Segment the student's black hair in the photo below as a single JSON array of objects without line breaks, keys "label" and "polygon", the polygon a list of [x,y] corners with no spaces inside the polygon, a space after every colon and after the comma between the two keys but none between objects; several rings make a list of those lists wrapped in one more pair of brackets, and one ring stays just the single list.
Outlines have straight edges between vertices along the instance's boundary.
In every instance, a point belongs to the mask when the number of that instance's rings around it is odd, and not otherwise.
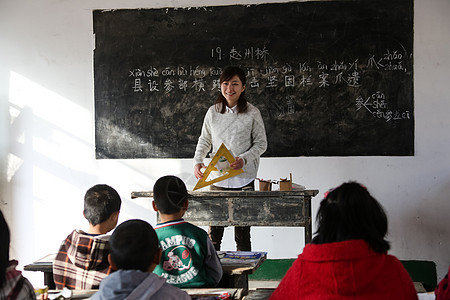
[{"label": "student's black hair", "polygon": [[168,176],[164,176],[160,178],[155,182],[153,190],[153,197],[156,205],[159,211],[164,214],[173,214],[178,212],[182,209],[184,205],[188,195],[186,187],[183,181],[179,178],[175,176],[170,175]]},{"label": "student's black hair", "polygon": [[327,192],[324,199],[321,201],[317,216],[318,228],[315,236],[312,241],[313,244],[320,244],[359,239],[366,241],[373,250],[378,253],[386,253],[390,248],[389,242],[385,239],[388,229],[388,224],[387,217],[383,208],[379,202],[371,196],[365,187],[356,182],[352,181],[343,184],[338,187]]},{"label": "student's black hair", "polygon": [[105,184],[98,184],[88,189],[85,195],[84,200],[84,217],[88,220],[90,224],[95,225],[99,224],[105,221],[115,212],[119,211],[121,206],[121,199],[119,195],[115,189]]},{"label": "student's black hair", "polygon": [[147,273],[149,267],[152,263],[159,248],[159,244],[156,232],[152,226],[145,221],[137,219],[128,220],[120,224],[114,231],[110,238],[109,242],[110,254],[113,261],[116,265],[118,269],[129,270],[140,270]]},{"label": "student's black hair", "polygon": [[0,288],[4,283],[6,279],[6,270],[9,264],[9,257],[10,235],[10,231],[2,212],[0,210]]},{"label": "student's black hair", "polygon": [[[227,66],[222,72],[219,81],[221,85],[225,81],[229,81],[233,77],[237,75],[241,81],[243,86],[247,85],[246,84],[246,77],[245,73],[241,68],[234,66]],[[220,92],[215,105],[216,110],[222,114],[226,111],[227,102],[224,96]],[[241,94],[237,104],[237,109],[238,113],[242,113],[246,112],[247,108],[247,101],[245,97],[245,89]]]}]

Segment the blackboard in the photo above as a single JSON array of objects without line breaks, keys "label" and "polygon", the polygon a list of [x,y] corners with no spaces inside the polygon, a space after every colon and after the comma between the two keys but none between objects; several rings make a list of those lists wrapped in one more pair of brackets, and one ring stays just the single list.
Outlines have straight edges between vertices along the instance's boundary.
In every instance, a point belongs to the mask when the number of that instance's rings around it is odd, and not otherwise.
[{"label": "blackboard", "polygon": [[269,4],[152,9],[93,10],[93,19],[95,42],[94,61],[95,131],[96,157],[116,159],[137,158],[192,158],[206,111],[215,101],[219,92],[217,83],[221,70],[228,65],[240,65],[247,73],[247,100],[260,109],[265,124],[269,146],[263,157],[330,156],[414,156],[413,45],[413,0],[345,1],[316,1]]}]

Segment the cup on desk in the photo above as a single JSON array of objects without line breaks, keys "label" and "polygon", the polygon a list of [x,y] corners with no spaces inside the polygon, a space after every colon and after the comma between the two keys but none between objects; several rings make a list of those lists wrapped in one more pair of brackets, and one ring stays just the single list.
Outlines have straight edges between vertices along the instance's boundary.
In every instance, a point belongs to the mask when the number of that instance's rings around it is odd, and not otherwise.
[{"label": "cup on desk", "polygon": [[272,189],[272,181],[270,180],[257,179],[259,180],[259,190],[262,191],[271,191]]},{"label": "cup on desk", "polygon": [[280,186],[280,191],[288,191],[292,190],[292,173],[290,173],[290,179],[285,178],[285,179],[280,178],[279,184]]}]

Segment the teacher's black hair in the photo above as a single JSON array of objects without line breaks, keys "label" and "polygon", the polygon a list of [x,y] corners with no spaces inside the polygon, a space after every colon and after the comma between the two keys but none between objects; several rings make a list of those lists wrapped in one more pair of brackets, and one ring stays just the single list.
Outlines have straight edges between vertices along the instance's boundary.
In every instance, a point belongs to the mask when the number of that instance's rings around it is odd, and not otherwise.
[{"label": "teacher's black hair", "polygon": [[[238,76],[241,81],[243,86],[247,85],[246,84],[246,76],[244,71],[240,68],[236,66],[227,66],[222,72],[219,81],[221,85],[225,81],[229,81],[233,76]],[[216,109],[219,113],[223,114],[226,110],[227,102],[224,96],[220,92],[218,98],[216,101]],[[241,94],[237,104],[237,109],[238,113],[245,113],[247,109],[247,101],[245,95],[245,89]]]}]

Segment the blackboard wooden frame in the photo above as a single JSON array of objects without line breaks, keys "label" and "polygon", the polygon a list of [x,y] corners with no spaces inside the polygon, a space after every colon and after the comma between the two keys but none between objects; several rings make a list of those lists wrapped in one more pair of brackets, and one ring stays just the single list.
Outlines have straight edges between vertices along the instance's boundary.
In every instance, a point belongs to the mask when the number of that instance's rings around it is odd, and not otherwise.
[{"label": "blackboard wooden frame", "polygon": [[268,138],[268,148],[264,157],[326,156],[414,156],[413,45],[413,0],[408,0],[343,0],[339,1],[295,2],[271,4],[206,7],[93,11],[95,40],[94,61],[95,119],[96,158],[192,158],[206,109],[215,102],[218,92],[216,82],[223,67],[227,65],[240,65],[248,74],[247,99],[262,112]]}]

